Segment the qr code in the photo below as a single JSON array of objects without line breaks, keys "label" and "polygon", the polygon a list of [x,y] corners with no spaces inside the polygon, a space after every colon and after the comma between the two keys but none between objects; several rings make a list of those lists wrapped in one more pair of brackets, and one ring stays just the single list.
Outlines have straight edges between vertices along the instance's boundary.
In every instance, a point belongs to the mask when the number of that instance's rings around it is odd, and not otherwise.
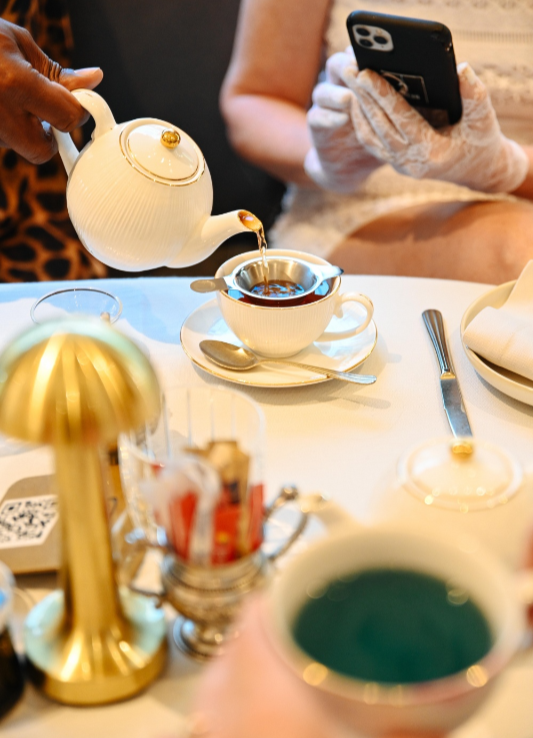
[{"label": "qr code", "polygon": [[0,548],[10,548],[16,546],[41,545],[46,539],[58,517],[58,503],[56,495],[44,495],[42,496],[7,500],[0,505]]}]

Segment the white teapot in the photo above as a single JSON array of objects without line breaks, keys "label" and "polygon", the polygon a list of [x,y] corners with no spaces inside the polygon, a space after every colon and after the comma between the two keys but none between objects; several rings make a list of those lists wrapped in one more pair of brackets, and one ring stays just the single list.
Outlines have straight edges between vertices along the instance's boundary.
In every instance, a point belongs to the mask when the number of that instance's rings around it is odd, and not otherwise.
[{"label": "white teapot", "polygon": [[117,124],[106,101],[94,91],[81,89],[73,92],[81,105],[91,113],[96,123],[90,143],[79,153],[69,134],[54,130],[62,160],[68,173],[67,204],[72,223],[82,243],[94,256],[107,265],[126,271],[139,271],[163,266],[184,267],[197,263],[209,256],[224,240],[239,232],[258,231],[262,224],[249,211],[239,210],[211,217],[213,194],[211,177],[201,150],[187,134],[173,125],[157,119],[147,118]]}]

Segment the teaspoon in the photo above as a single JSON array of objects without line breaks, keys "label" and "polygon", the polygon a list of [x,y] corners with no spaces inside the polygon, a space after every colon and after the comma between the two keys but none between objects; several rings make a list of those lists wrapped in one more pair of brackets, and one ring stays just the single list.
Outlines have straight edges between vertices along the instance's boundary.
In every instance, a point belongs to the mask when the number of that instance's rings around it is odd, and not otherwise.
[{"label": "teaspoon", "polygon": [[241,371],[245,371],[264,363],[280,363],[304,369],[333,378],[357,384],[367,385],[376,382],[376,376],[370,375],[351,374],[327,368],[314,366],[286,359],[270,358],[266,357],[260,358],[250,350],[242,346],[237,346],[220,340],[202,340],[199,346],[204,355],[214,363],[226,369]]}]

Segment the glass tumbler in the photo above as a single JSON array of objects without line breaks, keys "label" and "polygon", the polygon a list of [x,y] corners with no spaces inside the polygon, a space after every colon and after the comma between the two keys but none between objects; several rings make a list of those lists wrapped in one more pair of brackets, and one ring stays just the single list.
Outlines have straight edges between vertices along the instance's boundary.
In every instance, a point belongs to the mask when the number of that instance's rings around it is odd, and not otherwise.
[{"label": "glass tumbler", "polygon": [[122,310],[122,304],[119,298],[106,291],[91,287],[76,287],[62,289],[49,293],[38,300],[31,306],[30,315],[33,321],[38,324],[48,321],[75,315],[82,315],[100,318],[113,324],[120,317]]}]

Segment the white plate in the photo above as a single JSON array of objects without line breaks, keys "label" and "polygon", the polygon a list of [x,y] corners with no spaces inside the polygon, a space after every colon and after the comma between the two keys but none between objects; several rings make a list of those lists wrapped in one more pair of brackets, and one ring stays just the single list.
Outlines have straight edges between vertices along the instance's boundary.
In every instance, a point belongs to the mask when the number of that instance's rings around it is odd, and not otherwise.
[{"label": "white plate", "polygon": [[[329,377],[292,367],[271,363],[262,365],[245,372],[227,370],[217,366],[208,360],[200,350],[199,343],[206,338],[221,340],[240,346],[242,344],[225,323],[221,315],[216,298],[199,307],[187,317],[181,328],[180,339],[185,352],[192,362],[207,372],[219,378],[244,385],[269,388],[293,387],[329,381]],[[343,340],[314,343],[290,359],[340,371],[349,371],[359,366],[370,356],[377,342],[377,329],[373,320],[368,327],[359,335]],[[354,303],[350,303],[345,306],[346,312],[342,319],[333,318],[330,324],[331,330],[344,330],[355,319],[361,320],[364,315],[364,307]]]},{"label": "white plate", "polygon": [[533,405],[533,382],[521,376],[489,362],[470,349],[464,341],[464,333],[467,327],[479,312],[486,307],[500,308],[507,300],[515,284],[515,280],[503,284],[487,292],[471,304],[463,316],[460,328],[462,342],[467,357],[481,377],[493,387],[505,394],[528,405]]}]

